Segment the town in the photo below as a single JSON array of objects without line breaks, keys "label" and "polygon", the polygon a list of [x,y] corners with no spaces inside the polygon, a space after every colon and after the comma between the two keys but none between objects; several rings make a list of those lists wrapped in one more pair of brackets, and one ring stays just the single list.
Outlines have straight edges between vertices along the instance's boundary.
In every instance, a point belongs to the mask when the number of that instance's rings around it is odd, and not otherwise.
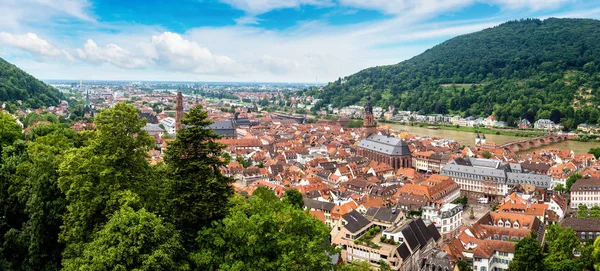
[{"label": "town", "polygon": [[[484,133],[472,133],[472,143],[466,146],[451,139],[412,133],[395,129],[384,120],[439,122],[470,126],[502,127],[493,117],[479,119],[444,116],[423,116],[409,112],[393,114],[394,110],[374,107],[369,98],[365,105],[338,109],[326,109],[341,118],[307,118],[305,114],[293,114],[299,109],[310,111],[311,105],[299,102],[292,94],[302,86],[284,87],[162,86],[152,89],[138,85],[118,85],[73,83],[54,85],[64,92],[76,95],[56,106],[32,111],[19,110],[15,116],[32,127],[44,124],[44,120],[32,121],[47,113],[76,119],[71,126],[75,131],[94,130],[92,119],[100,110],[125,102],[135,106],[140,117],[146,120],[145,130],[154,138],[155,148],[148,154],[152,164],[161,163],[167,146],[182,128],[180,120],[192,107],[201,105],[213,122],[208,128],[220,136],[219,142],[227,146],[223,155],[229,162],[220,172],[235,179],[234,188],[238,194],[250,195],[259,187],[269,188],[281,199],[288,190],[294,189],[302,193],[305,210],[331,228],[331,243],[342,249],[335,261],[346,262],[366,261],[375,269],[387,264],[393,270],[453,270],[458,264],[466,264],[474,270],[508,270],[518,240],[528,237],[544,242],[546,229],[554,225],[571,228],[583,244],[600,237],[600,164],[593,154],[554,147],[556,143],[576,139],[578,135],[559,132],[560,127],[549,120],[538,120],[533,125],[548,132],[538,137],[500,144],[488,141]],[[361,127],[349,127],[350,117],[363,118]],[[285,110],[267,110],[270,104],[279,102]],[[83,108],[75,113],[72,104],[79,103]],[[530,123],[523,119],[520,123],[530,128]]]}]

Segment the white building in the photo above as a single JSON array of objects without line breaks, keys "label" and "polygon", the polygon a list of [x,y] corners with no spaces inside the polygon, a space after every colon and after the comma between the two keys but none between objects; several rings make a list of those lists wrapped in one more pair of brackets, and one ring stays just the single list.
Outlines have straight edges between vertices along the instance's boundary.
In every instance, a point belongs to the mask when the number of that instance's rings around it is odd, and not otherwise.
[{"label": "white building", "polygon": [[585,205],[589,208],[596,206],[600,206],[600,179],[594,178],[587,179],[582,179],[578,180],[572,185],[571,190],[571,208],[576,208],[581,204]]},{"label": "white building", "polygon": [[487,271],[508,270],[508,267],[514,256],[514,249],[516,242],[493,240],[484,240],[481,244],[475,248],[473,255],[473,271]]},{"label": "white building", "polygon": [[457,230],[462,224],[462,206],[460,205],[449,203],[445,203],[441,208],[437,208],[434,206],[427,206],[423,207],[423,211],[422,218],[427,219],[433,222],[438,230],[442,235],[444,239],[448,239],[453,238]]},{"label": "white building", "polygon": [[554,130],[558,130],[562,127],[560,125],[556,124],[552,121],[548,119],[538,119],[534,124],[534,128],[537,129]]},{"label": "white building", "polygon": [[176,125],[176,121],[174,118],[169,117],[162,119],[160,122],[164,127],[167,133],[171,135],[174,135],[175,133]]}]

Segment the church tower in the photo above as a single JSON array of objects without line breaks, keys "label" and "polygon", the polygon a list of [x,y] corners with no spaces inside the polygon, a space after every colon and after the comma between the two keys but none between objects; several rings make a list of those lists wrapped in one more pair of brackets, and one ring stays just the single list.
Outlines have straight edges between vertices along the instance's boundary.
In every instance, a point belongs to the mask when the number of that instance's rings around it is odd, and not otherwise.
[{"label": "church tower", "polygon": [[371,97],[368,97],[368,99],[364,109],[365,110],[363,122],[363,126],[365,130],[365,135],[368,136],[369,134],[373,134],[377,132],[376,126],[376,122],[373,113],[373,108],[371,100]]},{"label": "church tower", "polygon": [[179,131],[182,127],[181,121],[183,117],[183,101],[182,92],[179,90],[177,94],[176,101],[176,133],[179,132]]}]

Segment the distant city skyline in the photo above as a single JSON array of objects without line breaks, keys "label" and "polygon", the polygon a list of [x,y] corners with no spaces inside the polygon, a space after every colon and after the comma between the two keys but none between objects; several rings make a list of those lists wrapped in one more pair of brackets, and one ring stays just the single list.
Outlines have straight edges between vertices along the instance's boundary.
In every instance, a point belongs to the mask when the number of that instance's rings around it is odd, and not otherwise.
[{"label": "distant city skyline", "polygon": [[600,2],[589,0],[244,0],[188,0],[174,1],[140,0],[119,1],[111,0],[8,0],[0,2],[0,12],[4,16],[0,23],[0,56],[40,79],[81,80],[150,81],[281,83],[291,82],[311,84],[328,82],[373,66],[394,64],[414,56],[452,37],[492,27],[506,21],[525,18],[571,17],[600,19]]}]

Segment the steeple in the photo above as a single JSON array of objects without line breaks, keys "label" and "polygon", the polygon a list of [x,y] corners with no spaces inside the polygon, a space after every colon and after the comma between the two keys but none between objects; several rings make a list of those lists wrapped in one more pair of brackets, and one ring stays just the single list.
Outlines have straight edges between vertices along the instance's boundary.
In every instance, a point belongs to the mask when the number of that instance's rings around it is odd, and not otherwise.
[{"label": "steeple", "polygon": [[372,133],[376,133],[377,132],[376,128],[376,124],[373,113],[373,108],[371,100],[371,97],[369,96],[365,105],[364,110],[365,111],[363,121],[363,126],[365,129],[365,137]]},{"label": "steeple", "polygon": [[181,121],[183,117],[183,99],[181,90],[179,88],[176,98],[176,133],[179,132],[179,131],[182,127]]}]

